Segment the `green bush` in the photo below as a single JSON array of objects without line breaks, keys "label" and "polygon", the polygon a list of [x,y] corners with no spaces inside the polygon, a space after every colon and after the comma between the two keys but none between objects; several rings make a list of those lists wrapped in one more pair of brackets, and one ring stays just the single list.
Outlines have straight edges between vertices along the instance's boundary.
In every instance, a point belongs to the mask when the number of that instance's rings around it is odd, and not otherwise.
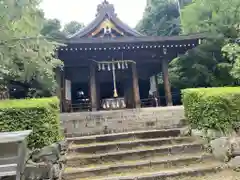
[{"label": "green bush", "polygon": [[240,118],[240,87],[224,87],[222,88],[206,88],[186,89],[182,91],[182,99],[185,110],[185,115],[188,120],[193,128],[202,129],[206,130],[211,129],[219,130],[223,132],[227,132],[237,128],[239,128]]},{"label": "green bush", "polygon": [[40,148],[50,144],[57,141],[61,138],[60,130],[59,109],[59,100],[55,97],[51,98],[30,99],[18,100],[6,100],[0,101],[0,131],[5,132],[9,131],[32,130],[32,132],[28,139],[29,148]]}]

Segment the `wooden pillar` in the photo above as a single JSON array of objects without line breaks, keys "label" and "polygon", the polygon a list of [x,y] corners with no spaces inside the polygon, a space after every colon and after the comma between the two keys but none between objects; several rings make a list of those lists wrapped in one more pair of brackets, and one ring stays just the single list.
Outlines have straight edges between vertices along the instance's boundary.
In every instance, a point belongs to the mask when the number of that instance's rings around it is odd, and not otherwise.
[{"label": "wooden pillar", "polygon": [[162,66],[163,78],[165,93],[166,98],[166,102],[167,106],[172,106],[173,104],[172,100],[171,87],[169,80],[168,66],[168,62],[167,59],[163,59],[162,62]]},{"label": "wooden pillar", "polygon": [[56,78],[57,85],[56,94],[60,102],[60,112],[63,112],[62,105],[62,100],[63,102],[62,94],[63,96],[62,91],[63,87],[62,87],[63,85],[62,80],[63,82],[62,77],[62,73],[63,73],[60,68],[56,68],[55,70]]},{"label": "wooden pillar", "polygon": [[156,75],[154,76],[156,87],[156,91],[154,95],[154,96],[158,98],[157,101],[157,105],[155,106],[160,106],[161,105],[161,101],[159,92],[158,81],[158,76]]},{"label": "wooden pillar", "polygon": [[95,73],[96,81],[96,92],[97,106],[97,110],[100,110],[101,105],[100,101],[101,103],[101,99],[100,94],[101,96],[100,88],[101,82],[96,70],[95,68],[95,71],[96,75]]},{"label": "wooden pillar", "polygon": [[[126,78],[124,81],[124,95],[127,109],[128,108],[134,108],[135,106],[133,102],[133,93],[132,89],[133,89],[132,83],[132,79],[130,78]],[[131,76],[132,75],[128,76],[131,77]]]},{"label": "wooden pillar", "polygon": [[157,96],[158,98],[159,94],[158,81],[158,76],[156,75],[155,74],[154,78],[156,86],[156,89],[155,96]]},{"label": "wooden pillar", "polygon": [[138,79],[137,68],[135,63],[133,63],[132,66],[132,74],[133,90],[133,99],[135,108],[140,108],[141,106],[140,96],[139,91],[139,84]]},{"label": "wooden pillar", "polygon": [[71,89],[72,83],[71,85],[71,80],[65,78],[64,80],[65,92],[64,96],[65,106],[67,112],[71,112],[73,111],[72,106],[72,96]]},{"label": "wooden pillar", "polygon": [[96,73],[96,69],[94,65],[92,63],[90,66],[90,84],[89,82],[90,89],[90,93],[91,105],[91,109],[92,111],[96,111],[98,107],[97,94],[97,88]]},{"label": "wooden pillar", "polygon": [[62,86],[61,90],[62,98],[61,97],[62,101],[61,103],[62,111],[62,112],[66,112],[70,111],[68,109],[66,98],[66,83],[65,85],[66,81],[65,77],[66,75],[66,68],[64,68],[62,73],[61,82],[61,88]]}]

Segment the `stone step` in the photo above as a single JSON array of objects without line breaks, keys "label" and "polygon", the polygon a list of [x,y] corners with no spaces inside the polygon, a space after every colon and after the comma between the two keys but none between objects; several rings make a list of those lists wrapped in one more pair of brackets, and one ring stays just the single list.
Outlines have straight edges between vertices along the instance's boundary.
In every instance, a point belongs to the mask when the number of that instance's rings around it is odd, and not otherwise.
[{"label": "stone step", "polygon": [[144,171],[147,172],[152,170],[153,169],[162,169],[162,170],[176,167],[181,166],[190,166],[193,164],[205,162],[209,162],[213,160],[212,156],[208,154],[199,153],[197,154],[187,154],[179,156],[179,155],[163,157],[161,158],[153,157],[152,159],[146,160],[139,160],[119,163],[119,162],[112,163],[89,167],[77,168],[69,168],[65,169],[65,171],[64,175],[66,180],[68,179],[92,177],[97,176],[106,176],[110,174],[129,173],[127,172],[135,173]]},{"label": "stone step", "polygon": [[118,141],[103,143],[95,143],[91,144],[83,145],[74,144],[69,147],[69,152],[84,153],[99,153],[115,151],[131,149],[142,146],[159,146],[184,143],[194,142],[195,140],[195,138],[189,137],[166,137],[168,138],[164,138],[144,139],[135,139],[131,141],[127,140],[123,141]]},{"label": "stone step", "polygon": [[122,139],[147,139],[151,138],[168,137],[175,137],[180,135],[181,133],[182,128],[178,128],[176,129],[166,129],[156,130],[138,131],[128,132],[111,134],[99,135],[90,136],[76,137],[67,138],[68,142],[71,142],[75,144],[83,144],[96,143],[105,142],[118,141]]},{"label": "stone step", "polygon": [[99,154],[90,154],[72,153],[67,156],[67,163],[68,167],[78,167],[84,165],[97,164],[105,162],[105,163],[114,161],[133,160],[137,160],[155,156],[163,156],[167,154],[171,154],[173,155],[187,153],[194,153],[201,152],[203,148],[203,147],[202,143],[196,142],[192,143],[189,143],[173,145],[169,145],[157,147],[144,147],[136,148],[132,150],[120,151],[107,153]]},{"label": "stone step", "polygon": [[[208,163],[201,163],[193,165],[189,167],[183,167],[166,169],[162,170],[158,169],[153,169],[149,171],[140,171],[136,173],[129,172],[125,174],[112,174],[109,176],[104,176],[81,178],[75,178],[71,180],[137,180],[157,180],[157,179],[161,180],[163,179],[176,177],[183,176],[197,176],[204,175],[208,173],[215,173],[222,170],[226,168],[222,163],[216,162],[211,162],[213,163],[206,162]],[[66,179],[69,180],[71,179]]]}]

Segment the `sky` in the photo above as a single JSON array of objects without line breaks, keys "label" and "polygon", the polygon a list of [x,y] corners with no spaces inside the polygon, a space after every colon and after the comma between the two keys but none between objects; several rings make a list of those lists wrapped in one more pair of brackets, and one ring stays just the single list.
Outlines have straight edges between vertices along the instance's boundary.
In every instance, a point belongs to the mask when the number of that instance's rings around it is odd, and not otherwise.
[{"label": "sky", "polygon": [[[62,24],[63,25],[73,20],[84,23],[86,25],[90,23],[95,17],[97,9],[97,5],[104,1],[102,0],[42,0],[41,7],[44,10],[46,18],[53,19],[51,18],[56,18],[60,20]],[[108,2],[114,5],[115,9],[115,11],[120,19],[127,24],[132,27],[135,27],[137,23],[141,20],[146,4],[146,0],[108,0]]]}]

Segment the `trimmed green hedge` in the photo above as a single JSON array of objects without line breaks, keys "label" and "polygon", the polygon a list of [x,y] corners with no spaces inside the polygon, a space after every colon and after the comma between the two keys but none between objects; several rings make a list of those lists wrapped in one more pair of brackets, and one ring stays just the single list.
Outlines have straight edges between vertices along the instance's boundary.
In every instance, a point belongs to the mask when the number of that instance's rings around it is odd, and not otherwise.
[{"label": "trimmed green hedge", "polygon": [[59,109],[59,100],[55,97],[51,98],[30,99],[18,100],[6,100],[0,101],[0,132],[12,131],[29,130],[33,130],[28,140],[29,148],[40,148],[50,144],[57,141],[61,138],[60,130]]},{"label": "trimmed green hedge", "polygon": [[235,129],[239,128],[240,118],[240,87],[224,87],[222,88],[204,88],[188,89],[182,90],[182,99],[185,110],[185,115],[188,120],[193,128],[203,129],[207,130],[208,129],[212,129],[219,130],[225,132]]}]

